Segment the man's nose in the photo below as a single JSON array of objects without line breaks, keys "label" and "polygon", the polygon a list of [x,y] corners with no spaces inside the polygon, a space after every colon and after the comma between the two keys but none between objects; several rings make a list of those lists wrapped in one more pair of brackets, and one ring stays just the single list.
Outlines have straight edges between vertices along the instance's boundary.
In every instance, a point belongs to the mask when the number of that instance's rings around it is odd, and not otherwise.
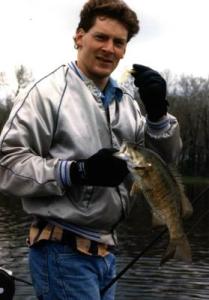
[{"label": "man's nose", "polygon": [[113,40],[109,39],[109,40],[105,42],[103,46],[103,50],[108,52],[113,53],[114,51],[114,44]]}]

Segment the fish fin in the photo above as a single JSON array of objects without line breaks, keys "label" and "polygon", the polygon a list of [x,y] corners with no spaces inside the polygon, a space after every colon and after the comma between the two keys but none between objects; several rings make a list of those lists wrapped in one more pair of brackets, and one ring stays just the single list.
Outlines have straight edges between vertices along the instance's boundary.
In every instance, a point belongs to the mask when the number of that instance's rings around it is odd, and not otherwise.
[{"label": "fish fin", "polygon": [[163,218],[159,218],[161,217],[153,211],[152,212],[152,227],[158,227],[166,225],[166,223],[161,219]]},{"label": "fish fin", "polygon": [[184,261],[185,263],[190,264],[192,263],[192,257],[191,250],[187,237],[184,235],[182,238],[170,241],[167,249],[165,254],[162,259],[160,263],[160,265],[162,265],[167,261],[173,258]]},{"label": "fish fin", "polygon": [[134,194],[139,194],[137,193],[141,192],[141,188],[139,183],[135,182],[134,182],[131,189],[130,194],[130,196],[134,196]]},{"label": "fish fin", "polygon": [[166,252],[162,258],[160,262],[160,266],[161,266],[171,259],[174,258],[175,254],[176,245],[174,243],[170,242],[167,249],[166,248]]},{"label": "fish fin", "polygon": [[181,210],[182,218],[187,219],[193,214],[193,209],[192,205],[190,201],[186,196],[185,194],[182,198],[181,205]]},{"label": "fish fin", "polygon": [[174,177],[177,184],[180,190],[181,194],[180,210],[181,216],[184,219],[186,219],[190,217],[193,213],[193,208],[191,203],[187,196],[186,197],[184,186],[182,180],[181,174],[178,171],[175,165],[171,164],[169,166],[170,173],[171,172]]}]

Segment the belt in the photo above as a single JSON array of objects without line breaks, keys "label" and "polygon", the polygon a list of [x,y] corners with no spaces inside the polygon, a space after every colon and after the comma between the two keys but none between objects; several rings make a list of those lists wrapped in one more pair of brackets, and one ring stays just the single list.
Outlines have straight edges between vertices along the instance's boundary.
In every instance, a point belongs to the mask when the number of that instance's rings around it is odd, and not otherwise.
[{"label": "belt", "polygon": [[68,244],[75,250],[81,253],[89,255],[105,256],[115,249],[115,247],[105,244],[90,240],[83,237],[77,235],[59,226],[41,220],[39,221],[34,221],[31,225],[29,231],[29,235],[27,239],[27,243],[29,247],[41,241],[45,240],[58,242]]}]

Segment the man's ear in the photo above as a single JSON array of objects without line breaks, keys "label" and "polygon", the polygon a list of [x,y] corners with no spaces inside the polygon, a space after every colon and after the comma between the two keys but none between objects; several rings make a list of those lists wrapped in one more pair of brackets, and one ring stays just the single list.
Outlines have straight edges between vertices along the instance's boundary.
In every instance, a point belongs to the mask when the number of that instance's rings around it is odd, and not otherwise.
[{"label": "man's ear", "polygon": [[85,35],[85,31],[81,28],[79,28],[76,33],[74,39],[76,48],[78,49],[78,48],[82,47],[83,36]]}]

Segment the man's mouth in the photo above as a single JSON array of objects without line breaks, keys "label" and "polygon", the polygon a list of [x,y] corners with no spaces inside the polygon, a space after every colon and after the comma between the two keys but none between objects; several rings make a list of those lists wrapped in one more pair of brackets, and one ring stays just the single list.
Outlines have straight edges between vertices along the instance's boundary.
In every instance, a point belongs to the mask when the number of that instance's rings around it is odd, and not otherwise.
[{"label": "man's mouth", "polygon": [[111,64],[115,63],[114,62],[114,60],[113,59],[100,56],[95,57],[100,61],[104,63]]}]

